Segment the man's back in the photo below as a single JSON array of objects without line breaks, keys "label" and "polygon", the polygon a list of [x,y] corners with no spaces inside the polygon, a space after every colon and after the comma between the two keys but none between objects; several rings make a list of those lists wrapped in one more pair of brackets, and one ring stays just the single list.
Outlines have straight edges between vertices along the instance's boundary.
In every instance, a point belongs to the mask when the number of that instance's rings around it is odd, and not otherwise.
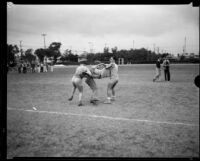
[{"label": "man's back", "polygon": [[82,77],[80,76],[84,73],[88,73],[87,74],[91,75],[91,73],[87,67],[83,65],[81,65],[76,68],[76,72],[75,72],[74,76],[78,77]]}]

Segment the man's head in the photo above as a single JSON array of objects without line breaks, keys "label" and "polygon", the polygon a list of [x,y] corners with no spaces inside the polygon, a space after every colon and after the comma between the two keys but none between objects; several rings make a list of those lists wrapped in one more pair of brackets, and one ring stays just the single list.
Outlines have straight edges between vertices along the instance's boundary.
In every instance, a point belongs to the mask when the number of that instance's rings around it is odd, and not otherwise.
[{"label": "man's head", "polygon": [[115,61],[113,57],[112,57],[108,60],[110,60],[110,63],[115,63]]}]

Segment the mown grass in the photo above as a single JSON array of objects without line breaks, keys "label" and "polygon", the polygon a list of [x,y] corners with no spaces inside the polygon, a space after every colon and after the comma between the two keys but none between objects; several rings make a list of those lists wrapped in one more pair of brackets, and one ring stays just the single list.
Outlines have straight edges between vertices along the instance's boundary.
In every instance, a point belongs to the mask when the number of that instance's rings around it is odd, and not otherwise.
[{"label": "mown grass", "polygon": [[[194,84],[194,78],[199,72],[198,65],[171,65],[171,74],[172,80],[168,82],[163,81],[163,72],[161,82],[152,82],[155,73],[154,69],[154,65],[135,65],[131,66],[120,66],[119,71],[120,79],[119,83],[116,87],[117,100],[111,105],[102,104],[106,97],[106,87],[108,79],[96,80],[99,90],[100,102],[96,107],[89,103],[91,92],[87,85],[84,82],[84,106],[80,107],[77,106],[78,92],[72,102],[68,102],[67,98],[70,96],[72,88],[71,79],[75,68],[58,68],[52,73],[29,73],[25,74],[9,73],[7,83],[7,106],[13,108],[31,110],[34,105],[40,111],[68,112],[82,114],[129,118],[130,119],[142,119],[154,121],[161,121],[178,122],[194,124],[199,124],[199,90]],[[44,113],[37,113],[22,111],[8,110],[7,115],[7,154],[8,158],[20,156],[35,157],[50,157],[54,156],[63,157],[136,157],[199,157],[199,126],[172,125],[129,121],[120,121],[98,118],[64,115],[60,115]]]}]

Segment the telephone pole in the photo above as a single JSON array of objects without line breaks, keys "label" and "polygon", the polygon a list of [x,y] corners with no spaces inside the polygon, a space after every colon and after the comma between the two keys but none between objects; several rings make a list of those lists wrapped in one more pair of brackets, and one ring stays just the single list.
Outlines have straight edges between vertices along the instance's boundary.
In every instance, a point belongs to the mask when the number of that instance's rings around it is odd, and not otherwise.
[{"label": "telephone pole", "polygon": [[20,39],[20,50],[21,56],[20,56],[22,59],[22,53],[23,55],[22,50],[22,41]]},{"label": "telephone pole", "polygon": [[46,49],[45,38],[46,34],[42,34],[42,35],[44,38],[44,49]]},{"label": "telephone pole", "polygon": [[88,42],[90,50],[90,53],[94,52],[93,51],[93,43],[92,42]]},{"label": "telephone pole", "polygon": [[133,51],[134,49],[134,39],[133,41]]},{"label": "telephone pole", "polygon": [[159,47],[157,47],[157,51],[159,55]]},{"label": "telephone pole", "polygon": [[153,44],[153,49],[155,54],[155,44]]},{"label": "telephone pole", "polygon": [[186,55],[186,36],[185,38],[185,43],[184,47],[185,53]]}]

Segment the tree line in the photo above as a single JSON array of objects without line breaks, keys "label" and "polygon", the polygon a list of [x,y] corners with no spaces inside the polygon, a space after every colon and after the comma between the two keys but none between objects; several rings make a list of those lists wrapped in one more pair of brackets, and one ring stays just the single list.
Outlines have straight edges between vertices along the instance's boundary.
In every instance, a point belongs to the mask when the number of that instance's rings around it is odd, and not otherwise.
[{"label": "tree line", "polygon": [[[118,61],[118,58],[123,58],[124,60],[124,64],[128,64],[147,63],[155,63],[158,58],[163,58],[167,56],[170,56],[170,53],[156,53],[150,50],[148,50],[144,48],[138,49],[122,50],[118,50],[116,46],[110,49],[109,47],[104,47],[103,52],[93,53],[89,53],[85,54],[85,58],[86,57],[89,64],[95,63],[93,62],[97,60],[104,62],[108,62],[108,61],[111,56],[117,59]],[[24,60],[28,62],[35,61],[37,56],[40,62],[43,62],[45,57],[46,57],[52,60],[54,64],[58,63],[68,65],[74,64],[78,64],[78,55],[73,53],[70,49],[66,49],[61,55],[60,48],[62,44],[59,42],[52,42],[47,49],[42,48],[36,49],[33,53],[33,49],[27,49],[24,53],[19,59]],[[7,44],[7,62],[9,66],[15,66],[17,62],[16,59],[16,55],[20,52],[22,52],[17,45],[15,45]],[[171,58],[171,62],[199,62],[199,59],[187,58],[186,58],[182,55],[179,60]]]}]

